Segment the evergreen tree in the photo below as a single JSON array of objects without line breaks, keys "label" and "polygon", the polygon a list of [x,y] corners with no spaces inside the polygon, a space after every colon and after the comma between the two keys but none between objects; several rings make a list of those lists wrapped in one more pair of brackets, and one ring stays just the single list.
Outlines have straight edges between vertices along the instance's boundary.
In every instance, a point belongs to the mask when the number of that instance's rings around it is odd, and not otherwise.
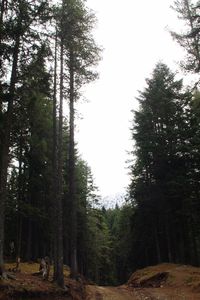
[{"label": "evergreen tree", "polygon": [[[18,164],[18,209],[19,219],[18,230],[22,230],[22,224],[26,224],[27,232],[23,232],[23,238],[27,240],[25,254],[21,253],[28,261],[39,255],[39,240],[43,238],[48,243],[44,237],[46,224],[46,215],[49,210],[49,202],[51,190],[49,190],[51,175],[51,152],[52,138],[51,134],[52,122],[51,109],[52,111],[52,104],[50,100],[50,78],[49,74],[46,70],[45,63],[45,58],[47,54],[46,48],[43,45],[34,56],[29,65],[22,66],[21,87],[17,90],[18,100],[14,110],[15,118],[17,122],[13,129],[12,136],[12,143],[14,146],[14,159]],[[16,241],[18,248],[21,248],[20,241]],[[22,236],[22,232],[18,232],[18,236]],[[46,248],[43,242],[42,247]]]},{"label": "evergreen tree", "polygon": [[[9,161],[10,135],[12,127],[13,111],[16,99],[16,86],[19,76],[19,60],[28,59],[27,53],[25,49],[31,49],[37,38],[38,41],[38,34],[35,33],[34,26],[44,23],[44,18],[47,7],[47,1],[21,1],[1,1],[1,58],[1,70],[5,71],[1,75],[1,120],[1,131],[4,133],[0,135],[1,139],[0,143],[1,147],[0,154],[0,167],[1,165],[0,174],[0,273],[2,273],[3,267],[3,252],[4,230],[4,211],[6,198],[7,184],[7,172]],[[9,82],[7,82],[7,77],[3,78],[9,68],[11,69]],[[2,115],[2,98],[5,103],[5,108]],[[7,11],[6,18],[4,18],[5,8]]]},{"label": "evergreen tree", "polygon": [[177,13],[179,17],[184,23],[184,32],[182,33],[171,32],[173,37],[179,44],[182,48],[183,47],[185,51],[186,49],[187,55],[186,59],[182,63],[182,65],[186,70],[194,72],[199,73],[200,69],[200,24],[199,26],[200,8],[199,1],[192,2],[191,0],[178,0],[174,2],[174,6],[173,8]]},{"label": "evergreen tree", "polygon": [[182,94],[182,81],[175,81],[175,76],[164,64],[158,63],[153,72],[152,78],[147,80],[147,87],[139,96],[140,110],[135,112],[135,117],[133,129],[133,137],[136,142],[136,163],[132,167],[132,182],[130,186],[130,193],[133,203],[136,203],[136,217],[135,249],[139,250],[135,254],[139,265],[147,265],[164,261],[176,261],[187,262],[188,256],[187,254],[188,230],[184,212],[186,201],[190,196],[190,189],[188,189],[188,151],[187,147],[189,136],[189,128],[186,114],[188,102],[190,95]]},{"label": "evergreen tree", "polygon": [[[99,49],[95,44],[91,32],[95,22],[95,17],[86,7],[84,2],[78,0],[62,1],[61,6],[55,8],[57,28],[55,46],[54,85],[51,90],[52,73],[48,70],[52,55],[48,47],[49,32],[45,27],[49,19],[49,1],[21,1],[1,1],[0,32],[0,61],[1,65],[0,86],[0,235],[0,273],[3,273],[3,250],[8,254],[10,241],[14,242],[16,246],[15,255],[27,260],[32,260],[49,255],[54,257],[54,278],[60,286],[63,286],[63,239],[65,249],[64,258],[66,263],[70,263],[73,278],[77,276],[78,268],[84,274],[103,283],[108,283],[111,270],[106,274],[106,269],[111,268],[111,261],[112,243],[107,225],[102,211],[96,207],[98,199],[90,170],[86,163],[79,158],[75,148],[74,130],[75,124],[75,102],[79,99],[81,86],[97,77],[94,66],[99,61]],[[63,99],[68,99],[70,108],[69,128],[63,123]],[[5,242],[5,249],[3,248],[4,232],[4,212],[5,208],[6,217],[5,222],[6,229]],[[58,85],[60,99],[58,108],[57,92]],[[61,75],[57,76],[58,64]],[[92,235],[97,242],[93,245]],[[63,221],[65,228],[63,233]],[[54,246],[51,244],[54,238]]]},{"label": "evergreen tree", "polygon": [[96,78],[97,74],[94,72],[93,67],[99,59],[98,53],[100,49],[96,46],[91,33],[94,23],[94,16],[85,6],[82,0],[73,0],[67,1],[63,0],[61,12],[61,22],[59,23],[60,41],[63,48],[63,54],[65,55],[66,67],[66,76],[68,80],[67,85],[67,90],[69,97],[69,109],[70,113],[69,120],[69,130],[70,134],[69,143],[69,185],[70,211],[71,227],[70,250],[70,259],[71,273],[72,277],[76,277],[78,272],[77,251],[77,216],[78,204],[76,196],[75,169],[75,149],[74,130],[75,110],[74,105],[79,97],[79,92],[82,85]]}]

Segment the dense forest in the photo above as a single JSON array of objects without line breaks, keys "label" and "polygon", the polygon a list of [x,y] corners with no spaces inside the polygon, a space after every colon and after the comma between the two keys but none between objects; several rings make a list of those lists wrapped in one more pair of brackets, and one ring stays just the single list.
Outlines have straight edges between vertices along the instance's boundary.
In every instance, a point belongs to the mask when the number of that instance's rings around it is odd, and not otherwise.
[{"label": "dense forest", "polygon": [[[0,277],[6,276],[4,263],[9,260],[36,261],[40,258],[49,257],[54,267],[54,280],[63,287],[63,265],[70,266],[71,278],[77,278],[81,274],[93,282],[114,285],[125,282],[131,273],[138,268],[163,262],[169,262],[200,265],[200,112],[200,92],[197,84],[186,87],[180,79],[162,62],[157,63],[150,77],[146,81],[146,86],[138,95],[139,109],[133,112],[131,133],[133,142],[133,149],[129,156],[130,184],[127,188],[126,200],[122,206],[108,209],[100,205],[100,195],[94,182],[91,169],[79,154],[75,136],[76,118],[76,104],[82,96],[82,86],[98,78],[95,68],[101,58],[101,49],[96,43],[92,34],[96,19],[94,14],[86,5],[84,0],[63,0],[58,2],[43,0],[1,0],[0,5],[0,173]],[[200,6],[199,1],[180,0],[174,3],[174,9],[185,24],[183,33],[170,32],[172,36],[179,45],[184,48],[187,55],[181,66],[186,72],[200,74]]]}]

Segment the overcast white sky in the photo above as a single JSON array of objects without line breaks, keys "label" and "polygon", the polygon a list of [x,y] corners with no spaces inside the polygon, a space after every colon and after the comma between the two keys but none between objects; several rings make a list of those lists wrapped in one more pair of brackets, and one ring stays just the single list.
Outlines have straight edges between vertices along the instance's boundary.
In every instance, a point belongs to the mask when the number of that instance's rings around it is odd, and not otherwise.
[{"label": "overcast white sky", "polygon": [[87,0],[87,6],[93,9],[96,13],[98,24],[94,34],[96,42],[104,48],[102,55],[103,58],[98,67],[100,79],[86,87],[84,95],[90,102],[79,104],[78,109],[82,116],[77,123],[78,132],[76,138],[79,143],[79,150],[83,158],[87,161],[91,168],[97,185],[103,197],[119,193],[124,192],[129,182],[126,160],[130,158],[127,153],[131,149],[130,130],[132,117],[131,110],[137,108],[137,100],[138,90],[142,90],[145,85],[145,78],[149,77],[156,63],[161,60],[174,70],[178,69],[176,62],[180,60],[183,55],[182,51],[172,39],[166,28],[168,27],[177,30],[181,27],[175,13],[169,7],[173,4],[173,0],[139,0],[141,1],[127,0],[122,1],[116,0]]}]

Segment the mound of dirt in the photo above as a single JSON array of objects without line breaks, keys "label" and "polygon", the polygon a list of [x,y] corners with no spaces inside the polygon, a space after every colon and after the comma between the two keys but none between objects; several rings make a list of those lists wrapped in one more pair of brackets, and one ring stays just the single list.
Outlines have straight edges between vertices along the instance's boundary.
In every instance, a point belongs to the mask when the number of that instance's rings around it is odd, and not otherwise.
[{"label": "mound of dirt", "polygon": [[143,269],[139,270],[132,274],[128,282],[129,287],[155,288],[164,287],[175,287],[173,288],[183,287],[190,288],[191,290],[199,292],[200,290],[200,268],[185,265],[181,265],[165,263],[155,266],[148,267]]}]

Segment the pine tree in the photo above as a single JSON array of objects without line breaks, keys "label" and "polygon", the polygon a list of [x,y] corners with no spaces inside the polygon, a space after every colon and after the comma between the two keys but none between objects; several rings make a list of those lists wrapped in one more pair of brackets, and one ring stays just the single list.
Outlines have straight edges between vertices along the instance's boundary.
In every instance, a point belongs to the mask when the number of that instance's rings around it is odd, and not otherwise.
[{"label": "pine tree", "polygon": [[70,262],[72,277],[76,277],[78,272],[77,251],[77,202],[75,176],[75,147],[74,130],[75,110],[74,105],[79,97],[79,92],[82,85],[95,79],[97,75],[93,70],[93,67],[99,59],[99,48],[96,46],[91,34],[94,22],[94,15],[87,10],[83,2],[79,0],[71,0],[69,1],[63,1],[61,12],[60,33],[60,40],[63,44],[63,50],[65,54],[66,68],[66,75],[68,80],[67,85],[68,85],[67,89],[69,97],[69,109],[70,113],[69,122],[70,123],[69,128],[70,133],[69,142],[69,187],[70,209],[71,229],[70,248],[71,246],[70,256],[71,264]]},{"label": "pine tree", "polygon": [[199,73],[200,69],[200,31],[199,20],[200,8],[198,0],[194,3],[189,0],[180,0],[174,2],[173,9],[177,12],[178,16],[184,23],[184,32],[182,33],[171,32],[173,37],[178,43],[182,47],[186,50],[187,54],[186,59],[182,62],[182,66],[187,70],[193,72]]},{"label": "pine tree", "polygon": [[[10,82],[1,83],[1,126],[1,139],[0,143],[1,147],[0,156],[0,167],[1,165],[0,174],[0,273],[2,273],[3,267],[3,251],[4,229],[4,213],[7,188],[7,172],[9,161],[10,138],[12,126],[13,111],[15,103],[16,87],[19,71],[19,60],[25,58],[25,49],[29,42],[32,46],[37,36],[34,32],[33,29],[36,24],[38,25],[44,22],[43,16],[45,15],[47,1],[21,1],[1,1],[1,47],[1,62],[1,70],[8,70],[11,62]],[[2,116],[2,97],[5,102],[5,109]],[[6,14],[7,18],[4,17],[5,8],[9,12]],[[1,79],[3,78],[3,74],[1,74]]]},{"label": "pine tree", "polygon": [[[187,174],[187,150],[186,146],[189,136],[187,117],[185,111],[187,107],[187,97],[181,91],[183,82],[175,80],[175,75],[168,69],[166,65],[159,63],[156,67],[153,72],[152,78],[147,80],[147,88],[140,95],[139,99],[140,107],[139,111],[135,112],[134,126],[132,131],[134,140],[136,141],[136,163],[132,167],[132,182],[130,188],[130,193],[132,200],[137,204],[136,215],[136,237],[138,262],[145,264],[158,263],[162,261],[175,261],[179,257],[183,262],[186,261],[186,253],[181,253],[186,247],[187,239],[186,235],[188,228],[182,230],[184,222],[183,210],[184,204],[184,199],[189,198],[190,192],[187,186],[188,179]],[[145,261],[141,253],[146,253]],[[176,230],[172,229],[175,225]]]}]

